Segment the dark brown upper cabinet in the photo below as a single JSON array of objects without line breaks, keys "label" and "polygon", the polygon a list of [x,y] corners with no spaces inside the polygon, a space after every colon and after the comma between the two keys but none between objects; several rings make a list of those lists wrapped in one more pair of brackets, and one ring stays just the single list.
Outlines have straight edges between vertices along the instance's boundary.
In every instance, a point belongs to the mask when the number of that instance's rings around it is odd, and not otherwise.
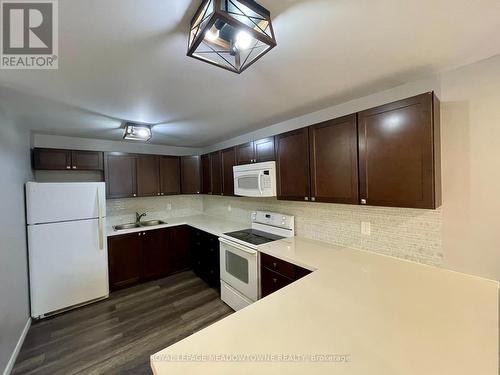
[{"label": "dark brown upper cabinet", "polygon": [[255,153],[254,148],[254,142],[250,142],[243,144],[235,147],[236,153],[237,164],[240,165],[245,164],[249,164],[254,162]]},{"label": "dark brown upper cabinet", "polygon": [[440,158],[439,102],[432,92],[431,92],[364,111],[359,113],[359,155],[360,203],[369,205],[433,209],[441,205]]},{"label": "dark brown upper cabinet", "polygon": [[33,168],[36,170],[103,170],[103,153],[95,151],[78,151],[55,149],[34,148],[33,153]]},{"label": "dark brown upper cabinet", "polygon": [[254,149],[255,155],[254,160],[258,163],[260,162],[273,161],[275,160],[275,156],[274,137],[271,137],[262,139],[254,141]]},{"label": "dark brown upper cabinet", "polygon": [[287,200],[297,200],[308,201],[310,196],[309,154],[308,133],[308,127],[296,130],[275,136],[277,180],[277,193],[278,199]]},{"label": "dark brown upper cabinet", "polygon": [[107,194],[107,198],[120,198],[135,197],[137,196],[136,183],[136,159],[135,155],[116,152],[108,152],[104,154],[105,164],[105,177]]},{"label": "dark brown upper cabinet", "polygon": [[180,185],[180,158],[176,156],[161,156],[159,161],[160,165],[160,195],[171,195],[180,194],[181,190]]},{"label": "dark brown upper cabinet", "polygon": [[71,151],[72,166],[72,170],[103,170],[103,153],[94,151]]},{"label": "dark brown upper cabinet", "polygon": [[311,201],[352,204],[358,204],[359,200],[358,187],[358,167],[357,122],[356,114],[328,121],[311,126],[309,130],[310,163],[311,185]]},{"label": "dark brown upper cabinet", "polygon": [[202,194],[211,194],[212,192],[212,183],[211,166],[210,155],[206,154],[201,156],[201,181],[202,186],[201,191]]},{"label": "dark brown upper cabinet", "polygon": [[236,164],[236,155],[235,148],[233,147],[221,151],[222,177],[222,194],[226,196],[234,196],[234,179],[233,168]]},{"label": "dark brown upper cabinet", "polygon": [[160,195],[160,176],[159,157],[155,155],[136,155],[137,191],[137,195],[141,197],[145,197],[154,196]]},{"label": "dark brown upper cabinet", "polygon": [[269,161],[275,161],[275,154],[274,137],[270,137],[247,143],[235,147],[236,153],[236,160],[238,165],[254,163]]},{"label": "dark brown upper cabinet", "polygon": [[34,169],[39,170],[71,170],[71,151],[67,150],[51,149],[44,149],[36,148],[33,152],[33,165]]},{"label": "dark brown upper cabinet", "polygon": [[217,195],[222,195],[222,169],[221,152],[217,151],[210,154],[211,176],[211,190],[212,194]]},{"label": "dark brown upper cabinet", "polygon": [[200,165],[200,156],[184,156],[180,158],[181,166],[181,194],[199,194],[201,190]]}]

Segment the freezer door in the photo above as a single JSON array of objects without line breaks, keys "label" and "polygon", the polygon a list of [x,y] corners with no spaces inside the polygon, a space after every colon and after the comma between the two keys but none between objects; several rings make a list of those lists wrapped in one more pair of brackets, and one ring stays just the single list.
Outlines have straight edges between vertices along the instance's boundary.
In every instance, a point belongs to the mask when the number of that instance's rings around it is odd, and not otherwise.
[{"label": "freezer door", "polygon": [[64,221],[87,219],[106,216],[105,209],[105,183],[45,183],[27,182],[26,187],[27,209],[27,221],[28,225],[43,223],[48,223]]},{"label": "freezer door", "polygon": [[102,297],[106,297],[109,293],[108,282],[107,250],[106,240],[100,249],[99,238],[99,219],[87,220],[28,226],[29,257],[31,300],[31,311],[32,317],[36,317]]}]

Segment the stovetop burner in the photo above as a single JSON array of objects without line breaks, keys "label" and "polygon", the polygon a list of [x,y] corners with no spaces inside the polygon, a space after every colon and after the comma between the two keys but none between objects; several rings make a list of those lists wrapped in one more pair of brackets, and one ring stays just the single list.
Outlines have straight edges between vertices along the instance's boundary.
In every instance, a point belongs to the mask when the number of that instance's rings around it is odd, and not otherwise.
[{"label": "stovetop burner", "polygon": [[253,229],[247,229],[243,230],[237,231],[224,234],[226,235],[251,244],[254,245],[259,245],[278,240],[283,239],[284,237],[265,232]]}]

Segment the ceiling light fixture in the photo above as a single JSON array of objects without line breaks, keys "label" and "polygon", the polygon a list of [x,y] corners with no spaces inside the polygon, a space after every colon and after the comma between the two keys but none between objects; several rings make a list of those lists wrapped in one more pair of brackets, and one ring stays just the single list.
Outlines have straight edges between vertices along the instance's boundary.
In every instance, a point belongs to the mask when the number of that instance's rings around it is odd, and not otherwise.
[{"label": "ceiling light fixture", "polygon": [[152,135],[151,128],[149,125],[130,123],[126,123],[123,138],[127,140],[142,141],[147,141],[151,139]]},{"label": "ceiling light fixture", "polygon": [[276,41],[271,21],[270,12],[253,0],[203,0],[191,22],[187,55],[237,73],[241,73],[262,56],[276,46]]}]

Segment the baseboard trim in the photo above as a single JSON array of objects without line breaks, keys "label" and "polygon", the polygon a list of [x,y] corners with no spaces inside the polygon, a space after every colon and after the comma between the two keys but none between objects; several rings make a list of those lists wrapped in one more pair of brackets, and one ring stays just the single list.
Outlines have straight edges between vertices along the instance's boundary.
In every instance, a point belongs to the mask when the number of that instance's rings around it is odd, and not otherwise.
[{"label": "baseboard trim", "polygon": [[10,375],[11,373],[19,353],[21,348],[23,344],[29,329],[31,325],[31,318],[28,318],[28,319],[24,328],[21,334],[13,352],[11,356],[3,373],[3,375]]}]

